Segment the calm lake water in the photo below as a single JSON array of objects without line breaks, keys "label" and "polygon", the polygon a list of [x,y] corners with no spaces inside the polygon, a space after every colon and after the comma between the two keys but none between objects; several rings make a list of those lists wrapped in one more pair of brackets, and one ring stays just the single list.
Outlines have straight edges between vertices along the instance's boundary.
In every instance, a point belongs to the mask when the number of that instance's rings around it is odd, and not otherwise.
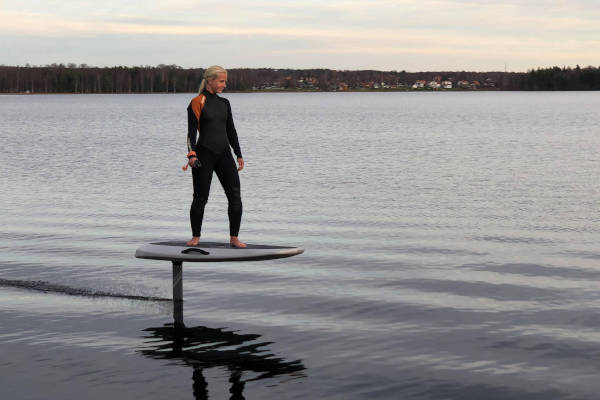
[{"label": "calm lake water", "polygon": [[[241,174],[244,213],[240,237],[250,243],[302,246],[307,252],[290,259],[242,263],[184,264],[184,334],[172,331],[171,263],[133,258],[136,248],[149,242],[187,239],[190,234],[188,212],[192,194],[191,173],[182,171],[186,150],[186,107],[193,95],[88,95],[0,96],[0,219],[0,388],[6,399],[495,399],[595,399],[600,388],[600,93],[525,93],[521,92],[413,93],[319,93],[229,94],[247,168]],[[214,179],[202,236],[207,240],[227,240],[226,198]]]}]

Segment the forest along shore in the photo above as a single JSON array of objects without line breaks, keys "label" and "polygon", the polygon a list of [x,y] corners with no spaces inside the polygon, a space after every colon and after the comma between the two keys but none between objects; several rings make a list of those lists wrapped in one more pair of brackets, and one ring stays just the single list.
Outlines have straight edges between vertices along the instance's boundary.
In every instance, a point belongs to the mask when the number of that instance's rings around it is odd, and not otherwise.
[{"label": "forest along shore", "polygon": [[[295,69],[243,68],[229,69],[228,92],[335,91],[388,91],[435,90],[600,90],[600,67],[589,66],[584,68],[577,67],[563,67],[539,68],[524,72],[449,72],[445,71],[431,72],[384,71],[369,70],[347,71],[324,69]],[[196,92],[205,69],[197,68],[185,69],[175,65],[168,65],[129,67],[94,67],[83,64],[54,64],[45,66],[0,66],[0,93],[6,94],[105,93],[191,93]]]}]

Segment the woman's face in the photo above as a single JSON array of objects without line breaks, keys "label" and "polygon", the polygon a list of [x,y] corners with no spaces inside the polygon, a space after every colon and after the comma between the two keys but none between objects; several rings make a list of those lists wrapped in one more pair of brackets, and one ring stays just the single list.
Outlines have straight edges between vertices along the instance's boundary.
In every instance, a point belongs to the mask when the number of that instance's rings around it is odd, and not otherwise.
[{"label": "woman's face", "polygon": [[217,93],[222,93],[222,91],[226,88],[227,78],[227,73],[219,73],[216,78],[212,79],[208,79],[207,82],[206,87],[208,91],[214,94]]}]

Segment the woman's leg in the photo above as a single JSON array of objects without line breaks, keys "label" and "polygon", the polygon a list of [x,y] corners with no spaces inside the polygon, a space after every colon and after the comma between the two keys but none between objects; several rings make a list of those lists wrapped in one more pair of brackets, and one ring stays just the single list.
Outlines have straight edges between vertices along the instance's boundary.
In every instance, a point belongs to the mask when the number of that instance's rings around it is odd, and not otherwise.
[{"label": "woman's leg", "polygon": [[192,168],[193,184],[194,192],[193,197],[193,201],[190,208],[190,219],[193,238],[186,244],[191,245],[196,245],[200,239],[204,210],[209,195],[213,172],[214,164],[214,160],[207,149],[201,149],[197,152],[197,156],[202,165],[197,168]]},{"label": "woman's leg", "polygon": [[230,151],[226,151],[223,157],[215,163],[214,169],[222,185],[228,200],[228,211],[231,241],[232,244],[238,247],[245,247],[245,244],[239,241],[238,236],[241,224],[242,208],[240,181],[236,165]]}]

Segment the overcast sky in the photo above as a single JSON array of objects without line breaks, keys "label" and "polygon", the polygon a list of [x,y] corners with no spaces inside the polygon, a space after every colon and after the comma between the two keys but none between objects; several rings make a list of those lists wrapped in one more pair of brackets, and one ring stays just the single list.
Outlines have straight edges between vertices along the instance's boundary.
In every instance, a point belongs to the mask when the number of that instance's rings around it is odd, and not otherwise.
[{"label": "overcast sky", "polygon": [[588,65],[600,66],[600,0],[375,0],[367,1],[339,0],[260,0],[205,1],[201,0],[0,0],[0,65],[44,65],[52,63],[84,63],[95,66],[176,64],[186,68],[220,64],[227,68],[240,67],[364,69],[421,71],[434,70],[523,71],[536,67]]}]

